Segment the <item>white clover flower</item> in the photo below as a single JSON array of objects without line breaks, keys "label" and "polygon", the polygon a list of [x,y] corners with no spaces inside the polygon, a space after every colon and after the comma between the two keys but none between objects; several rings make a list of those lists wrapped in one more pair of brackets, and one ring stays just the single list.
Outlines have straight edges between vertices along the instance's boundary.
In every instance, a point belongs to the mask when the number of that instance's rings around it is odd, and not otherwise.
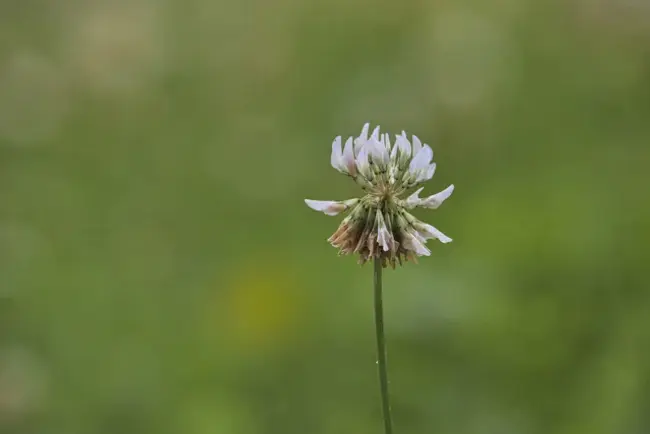
[{"label": "white clover flower", "polygon": [[437,209],[454,191],[454,184],[436,194],[423,198],[419,196],[424,187],[418,189],[404,200],[400,198],[406,191],[431,179],[436,169],[431,148],[413,135],[411,141],[403,130],[391,145],[389,134],[381,134],[379,125],[369,134],[370,124],[366,122],[358,138],[349,137],[343,145],[341,136],[336,137],[332,143],[331,164],[338,171],[353,178],[367,193],[363,198],[340,201],[322,201],[306,199],[306,203],[310,208],[332,216],[350,210],[336,231],[328,240],[342,254],[359,254],[361,264],[375,257],[383,266],[401,264],[403,259],[416,262],[416,256],[429,256],[430,252],[425,243],[431,238],[447,244],[453,240],[434,227],[417,219],[407,211],[416,207]]}]

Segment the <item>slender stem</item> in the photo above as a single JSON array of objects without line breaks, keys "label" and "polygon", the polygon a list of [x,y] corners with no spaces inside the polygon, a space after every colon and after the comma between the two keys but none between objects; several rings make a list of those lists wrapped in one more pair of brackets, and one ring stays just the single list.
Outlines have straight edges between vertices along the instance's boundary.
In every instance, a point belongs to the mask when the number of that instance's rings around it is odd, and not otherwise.
[{"label": "slender stem", "polygon": [[376,332],[377,350],[377,361],[381,395],[382,407],[384,423],[384,430],[385,434],[392,434],[392,422],[389,398],[387,370],[387,361],[385,340],[383,310],[382,281],[382,262],[375,257],[374,261],[374,303]]}]

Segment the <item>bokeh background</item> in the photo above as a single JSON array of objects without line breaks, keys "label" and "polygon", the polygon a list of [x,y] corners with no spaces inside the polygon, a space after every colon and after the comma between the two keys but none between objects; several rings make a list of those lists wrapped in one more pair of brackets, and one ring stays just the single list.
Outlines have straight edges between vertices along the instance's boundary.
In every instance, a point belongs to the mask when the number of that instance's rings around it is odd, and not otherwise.
[{"label": "bokeh background", "polygon": [[373,434],[381,432],[372,315],[372,267],[359,268],[353,258],[339,258],[325,240],[340,222],[306,208],[302,199],[343,199],[357,196],[360,190],[328,165],[332,137],[357,134],[366,120],[391,132],[412,131],[433,147],[439,170],[424,192],[431,194],[454,182],[457,192],[438,210],[417,214],[455,239],[449,246],[432,242],[433,256],[385,275],[385,299],[393,409],[397,433],[511,434],[645,434],[650,432],[650,290],[647,277],[650,237],[650,4],[645,0],[377,0],[243,0],[236,2],[201,0],[25,0],[0,3],[0,432],[10,434],[175,434]]}]

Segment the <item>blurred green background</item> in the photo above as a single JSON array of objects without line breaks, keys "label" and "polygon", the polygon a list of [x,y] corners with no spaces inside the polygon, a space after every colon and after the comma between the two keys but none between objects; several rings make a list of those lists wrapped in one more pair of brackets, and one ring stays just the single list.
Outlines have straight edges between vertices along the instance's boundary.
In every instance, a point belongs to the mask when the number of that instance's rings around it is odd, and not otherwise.
[{"label": "blurred green background", "polygon": [[381,432],[372,314],[372,267],[359,268],[352,257],[339,258],[325,240],[341,221],[307,209],[302,199],[344,199],[360,195],[358,187],[329,167],[332,137],[358,134],[364,121],[379,123],[386,131],[415,133],[434,148],[439,171],[423,192],[430,195],[454,182],[457,192],[438,210],[417,214],[455,239],[448,245],[432,242],[433,256],[384,276],[390,373],[396,433],[511,434],[647,434],[650,428],[650,296],[646,269],[650,255],[650,4],[642,0],[265,1],[155,0],[22,0],[0,4],[0,432],[10,434],[168,433],[201,434],[375,434]]}]

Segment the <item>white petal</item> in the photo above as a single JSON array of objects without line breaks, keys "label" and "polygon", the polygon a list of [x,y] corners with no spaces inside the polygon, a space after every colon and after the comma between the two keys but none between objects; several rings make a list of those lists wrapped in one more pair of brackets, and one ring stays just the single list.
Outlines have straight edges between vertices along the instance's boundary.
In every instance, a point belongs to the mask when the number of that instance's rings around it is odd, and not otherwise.
[{"label": "white petal", "polygon": [[396,147],[399,147],[402,154],[403,155],[404,155],[408,158],[410,158],[411,154],[411,145],[407,138],[405,134],[401,136],[397,136],[396,141]]},{"label": "white petal", "polygon": [[386,228],[378,228],[378,235],[377,240],[378,244],[382,247],[384,251],[386,251],[390,250],[389,239],[391,235],[389,233]]},{"label": "white petal", "polygon": [[433,152],[430,147],[425,145],[415,154],[409,166],[409,171],[412,173],[425,168],[429,165],[433,157]]},{"label": "white petal", "polygon": [[349,137],[346,142],[342,157],[342,163],[345,168],[350,175],[355,176],[357,170],[356,165],[353,148],[353,138]]},{"label": "white petal", "polygon": [[430,256],[431,253],[429,249],[422,243],[418,240],[414,238],[413,246],[414,244],[416,254],[420,255],[421,256]]},{"label": "white petal", "polygon": [[380,126],[378,125],[373,131],[370,138],[371,140],[373,139],[377,141],[379,141],[380,131]]},{"label": "white petal", "polygon": [[422,148],[422,144],[420,140],[417,136],[414,135],[412,136],[413,152],[414,157]]},{"label": "white petal", "polygon": [[376,163],[380,163],[382,160],[382,145],[378,142],[374,141],[371,139],[366,145],[365,147],[368,152],[368,154],[372,157],[372,161]]},{"label": "white petal", "polygon": [[305,203],[311,208],[317,211],[322,212],[327,215],[334,216],[345,210],[348,207],[343,203],[335,201],[324,201],[305,199]]},{"label": "white petal", "polygon": [[405,237],[404,236],[405,247],[410,250],[414,251],[417,255],[422,256],[429,256],[430,252],[423,243],[418,240],[413,234],[407,233]]},{"label": "white petal", "polygon": [[372,156],[374,162],[380,164],[386,164],[388,161],[388,153],[386,149],[384,144],[372,138],[366,143],[365,147]]},{"label": "white petal", "polygon": [[399,142],[399,137],[398,135],[395,144],[390,151],[390,156],[391,160],[395,160],[397,156],[397,152],[399,148],[398,144]]},{"label": "white petal", "polygon": [[413,236],[419,241],[424,244],[426,243],[427,239],[427,238],[418,231],[417,231],[413,233]]},{"label": "white petal", "polygon": [[362,175],[366,176],[369,168],[368,151],[368,146],[363,145],[361,148],[357,156],[356,161],[357,166],[358,170]]},{"label": "white petal", "polygon": [[358,137],[354,139],[353,144],[354,142],[354,146],[353,148],[355,156],[358,156],[361,149],[365,144],[368,140],[369,127],[370,125],[369,123],[365,123],[362,129],[361,133]]},{"label": "white petal", "polygon": [[368,136],[370,123],[365,123],[362,129],[361,133],[359,137],[361,139],[364,141],[368,140]]},{"label": "white petal", "polygon": [[381,141],[384,145],[386,147],[386,151],[390,152],[390,137],[387,132],[383,137]]},{"label": "white petal", "polygon": [[436,209],[448,198],[450,197],[455,188],[453,184],[442,191],[423,199],[421,199],[419,205],[425,208]]},{"label": "white petal", "polygon": [[384,244],[385,244],[385,240],[383,237],[383,233],[380,228],[378,231],[377,238],[377,242],[379,246],[383,248]]},{"label": "white petal", "polygon": [[434,227],[426,223],[422,223],[422,225],[418,228],[423,236],[424,236],[428,239],[437,239],[443,243],[448,243],[453,240]]},{"label": "white petal", "polygon": [[334,169],[341,171],[344,167],[342,163],[341,137],[339,136],[334,139],[332,145],[331,160],[331,164]]},{"label": "white petal", "polygon": [[422,191],[424,187],[421,187],[413,193],[405,200],[405,204],[406,208],[411,209],[419,205],[421,200],[419,197],[420,192]]},{"label": "white petal", "polygon": [[366,140],[359,138],[355,138],[354,141],[354,152],[355,156],[358,156],[360,152],[361,148],[363,148],[366,142]]},{"label": "white petal", "polygon": [[390,250],[393,242],[393,238],[392,234],[388,231],[385,220],[382,213],[378,212],[376,217],[377,231],[377,240],[378,244],[382,247],[384,251]]},{"label": "white petal", "polygon": [[424,182],[431,179],[433,176],[435,172],[436,168],[436,163],[432,163],[432,164],[428,166],[426,170],[423,170],[417,180],[417,182]]}]

